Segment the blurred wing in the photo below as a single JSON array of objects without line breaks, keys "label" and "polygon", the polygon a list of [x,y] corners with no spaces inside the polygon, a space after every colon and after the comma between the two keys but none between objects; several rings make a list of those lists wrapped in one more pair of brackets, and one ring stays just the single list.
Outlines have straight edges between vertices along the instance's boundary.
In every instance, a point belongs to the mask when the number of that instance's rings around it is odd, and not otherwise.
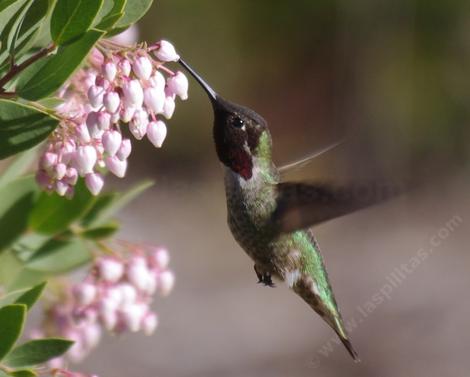
[{"label": "blurred wing", "polygon": [[403,192],[403,187],[381,184],[357,184],[346,186],[335,186],[323,184],[295,183],[288,182],[277,184],[277,207],[272,217],[272,222],[279,231],[284,233],[306,228],[356,211],[381,202],[396,196]]},{"label": "blurred wing", "polygon": [[296,170],[310,163],[314,159],[336,147],[342,144],[345,140],[340,140],[317,151],[299,160],[290,163],[285,165],[278,168],[278,171],[282,174],[292,171]]}]

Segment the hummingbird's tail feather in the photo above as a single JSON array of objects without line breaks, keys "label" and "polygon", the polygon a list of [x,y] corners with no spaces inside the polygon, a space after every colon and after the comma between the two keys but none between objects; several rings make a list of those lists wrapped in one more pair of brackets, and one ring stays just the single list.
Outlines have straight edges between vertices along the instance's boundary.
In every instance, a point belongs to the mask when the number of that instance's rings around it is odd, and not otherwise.
[{"label": "hummingbird's tail feather", "polygon": [[296,282],[291,285],[292,289],[318,314],[322,317],[335,332],[355,362],[359,362],[360,360],[347,334],[343,321],[335,303],[334,308],[328,307],[322,299],[315,283],[311,277],[307,275],[298,278]]},{"label": "hummingbird's tail feather", "polygon": [[[343,323],[341,319],[342,318],[335,318],[335,322],[337,322],[334,327],[332,326],[331,326],[335,331],[337,335],[355,362],[360,362],[360,359],[349,338],[345,332],[343,328]],[[341,329],[341,331],[338,330]]]}]

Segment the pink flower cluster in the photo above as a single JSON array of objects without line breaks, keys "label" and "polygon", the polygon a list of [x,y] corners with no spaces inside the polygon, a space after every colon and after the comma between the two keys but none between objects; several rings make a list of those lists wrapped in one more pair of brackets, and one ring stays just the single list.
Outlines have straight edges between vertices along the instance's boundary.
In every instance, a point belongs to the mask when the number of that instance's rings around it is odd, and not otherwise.
[{"label": "pink flower cluster", "polygon": [[[72,362],[80,362],[99,343],[104,329],[113,333],[120,334],[126,332],[142,332],[147,335],[153,334],[158,324],[157,314],[150,307],[154,296],[157,292],[164,296],[168,295],[173,287],[175,278],[173,273],[168,269],[169,261],[169,254],[165,248],[151,248],[147,253],[140,249],[127,259],[115,257],[101,257],[96,260],[91,272],[83,282],[75,285],[66,293],[67,299],[66,304],[62,300],[51,306],[49,310],[43,327],[48,336],[60,336],[74,341],[75,343],[65,356]],[[56,368],[62,367],[65,359],[59,358],[52,361],[50,366]]]},{"label": "pink flower cluster", "polygon": [[87,187],[94,196],[102,190],[104,183],[104,174],[108,171],[120,178],[125,176],[128,164],[127,160],[132,150],[131,140],[123,136],[123,128],[127,128],[136,140],[141,140],[146,136],[155,147],[161,148],[167,134],[167,128],[163,118],[170,119],[174,113],[176,96],[185,101],[188,97],[188,80],[182,72],[172,72],[163,64],[180,59],[174,48],[168,41],[161,41],[151,46],[141,46],[134,48],[117,47],[114,43],[104,41],[90,54],[88,66],[78,72],[60,92],[58,96],[65,101],[57,107],[57,111],[63,119],[58,128],[51,134],[46,148],[40,159],[36,178],[39,185],[45,190],[69,197],[73,196],[75,185],[79,177],[83,177]]}]

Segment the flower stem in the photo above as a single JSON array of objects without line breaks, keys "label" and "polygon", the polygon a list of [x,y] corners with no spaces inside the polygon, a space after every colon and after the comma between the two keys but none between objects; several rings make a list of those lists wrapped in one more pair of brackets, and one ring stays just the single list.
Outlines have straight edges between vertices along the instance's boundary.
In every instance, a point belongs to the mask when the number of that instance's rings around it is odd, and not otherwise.
[{"label": "flower stem", "polygon": [[14,64],[10,69],[5,75],[4,77],[0,79],[0,95],[2,96],[9,95],[3,87],[6,84],[11,80],[18,74],[35,62],[43,57],[44,57],[51,53],[56,47],[53,43],[47,47],[42,49],[19,65]]}]

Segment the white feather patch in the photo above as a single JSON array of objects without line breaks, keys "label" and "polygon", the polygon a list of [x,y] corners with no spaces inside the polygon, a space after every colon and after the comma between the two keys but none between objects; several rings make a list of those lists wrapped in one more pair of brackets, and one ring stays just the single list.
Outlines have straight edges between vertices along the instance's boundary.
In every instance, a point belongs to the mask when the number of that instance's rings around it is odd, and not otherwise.
[{"label": "white feather patch", "polygon": [[294,285],[301,279],[302,275],[298,268],[297,270],[289,271],[286,273],[285,278],[286,282],[289,287],[289,288],[293,288]]}]

